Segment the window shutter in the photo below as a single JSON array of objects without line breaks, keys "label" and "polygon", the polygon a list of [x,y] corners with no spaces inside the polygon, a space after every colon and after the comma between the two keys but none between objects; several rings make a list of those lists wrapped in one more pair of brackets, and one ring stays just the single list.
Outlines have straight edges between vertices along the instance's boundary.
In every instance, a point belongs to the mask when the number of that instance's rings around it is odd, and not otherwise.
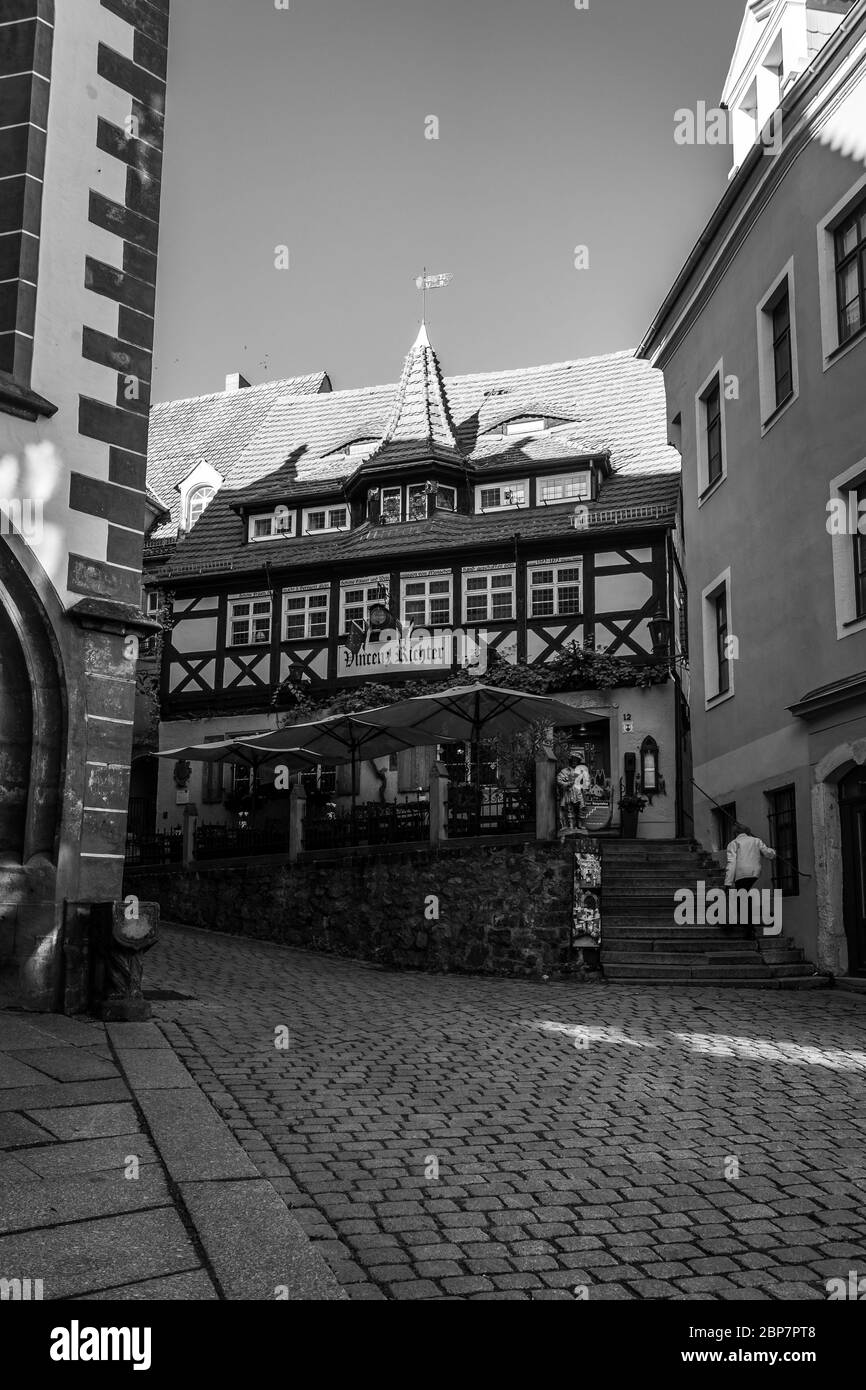
[{"label": "window shutter", "polygon": [[403,792],[415,791],[419,788],[428,789],[431,771],[436,760],[437,746],[433,745],[402,750],[398,756],[398,791]]}]

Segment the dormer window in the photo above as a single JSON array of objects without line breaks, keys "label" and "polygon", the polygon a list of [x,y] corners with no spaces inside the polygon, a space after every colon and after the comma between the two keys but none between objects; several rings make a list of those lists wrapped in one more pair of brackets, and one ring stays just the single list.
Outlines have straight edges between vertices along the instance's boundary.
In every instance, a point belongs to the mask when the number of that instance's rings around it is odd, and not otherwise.
[{"label": "dormer window", "polygon": [[584,471],[538,478],[537,485],[537,496],[539,504],[553,504],[590,498],[591,492],[590,472]]},{"label": "dormer window", "polygon": [[187,503],[187,514],[186,519],[187,529],[191,530],[201,517],[215,494],[215,489],[210,486],[204,485],[195,488],[190,494]]},{"label": "dormer window", "polygon": [[250,517],[249,522],[248,537],[251,542],[266,540],[280,536],[295,536],[295,514],[284,506],[279,506],[271,513],[259,514]]},{"label": "dormer window", "polygon": [[303,518],[303,529],[305,534],[318,534],[348,529],[349,524],[348,509],[345,505],[336,507],[317,507],[304,509]]},{"label": "dormer window", "polygon": [[528,504],[529,492],[529,483],[527,479],[503,482],[475,486],[476,511],[485,512],[520,508]]},{"label": "dormer window", "polygon": [[377,444],[378,440],[371,438],[354,441],[346,446],[345,452],[349,458],[369,454]]},{"label": "dormer window", "polygon": [[503,433],[508,436],[531,436],[538,435],[544,432],[546,428],[546,419],[539,417],[523,417],[505,422],[503,429]]}]

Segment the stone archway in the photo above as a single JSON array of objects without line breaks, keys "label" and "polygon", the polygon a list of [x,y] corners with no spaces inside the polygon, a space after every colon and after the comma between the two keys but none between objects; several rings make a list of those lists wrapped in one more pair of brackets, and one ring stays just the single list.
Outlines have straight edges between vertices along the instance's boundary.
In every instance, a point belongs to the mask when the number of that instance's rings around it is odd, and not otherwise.
[{"label": "stone archway", "polygon": [[818,967],[837,976],[847,975],[849,967],[849,954],[844,915],[842,852],[842,828],[839,803],[838,785],[849,772],[866,764],[866,739],[836,745],[815,767],[815,779],[812,791],[812,819],[818,922]]},{"label": "stone archway", "polygon": [[[57,952],[44,946],[49,937],[56,941],[61,922],[63,893],[57,884],[67,727],[67,701],[62,658],[55,625],[63,622],[59,601],[31,555],[13,553],[18,537],[10,540],[0,536],[0,802],[0,963],[16,1001],[37,1008],[52,1008],[59,980]],[[53,622],[36,584],[56,609]],[[25,567],[28,559],[36,573],[34,583]]]}]

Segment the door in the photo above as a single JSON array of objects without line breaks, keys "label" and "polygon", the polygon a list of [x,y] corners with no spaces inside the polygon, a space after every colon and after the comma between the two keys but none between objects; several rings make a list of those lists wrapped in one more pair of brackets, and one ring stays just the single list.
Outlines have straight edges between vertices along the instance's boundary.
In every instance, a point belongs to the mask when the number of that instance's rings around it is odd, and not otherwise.
[{"label": "door", "polygon": [[844,920],[849,952],[849,974],[854,975],[866,975],[866,769],[857,768],[847,775],[839,785],[839,796],[842,838],[842,857]]}]

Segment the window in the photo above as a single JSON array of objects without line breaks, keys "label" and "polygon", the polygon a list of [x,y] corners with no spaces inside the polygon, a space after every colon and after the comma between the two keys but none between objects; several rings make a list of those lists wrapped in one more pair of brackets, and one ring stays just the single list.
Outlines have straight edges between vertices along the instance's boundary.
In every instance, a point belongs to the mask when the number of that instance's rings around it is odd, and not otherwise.
[{"label": "window", "polygon": [[696,426],[699,499],[716,487],[726,474],[724,409],[723,390],[724,375],[722,363],[719,363],[696,396]]},{"label": "window", "polygon": [[355,441],[349,444],[346,452],[350,458],[370,453],[378,442],[376,439],[371,438]]},{"label": "window", "polygon": [[[215,804],[222,802],[224,789],[224,771],[227,763],[221,761],[211,761],[203,764],[202,783],[202,801],[206,804]],[[225,742],[223,733],[206,737],[204,743]]]},{"label": "window", "polygon": [[714,597],[715,629],[715,644],[717,683],[717,694],[726,693],[730,687],[730,663],[727,653],[728,629],[727,598],[726,593],[722,592]]},{"label": "window", "polygon": [[468,625],[490,621],[510,621],[514,618],[515,600],[515,569],[481,573],[465,572],[463,581],[464,589],[464,620]]},{"label": "window", "polygon": [[[855,612],[857,620],[866,618],[866,536],[860,534],[859,529],[853,537],[854,563],[854,584]],[[856,489],[857,515],[861,517],[860,505],[866,498],[866,482],[861,482]]]},{"label": "window", "polygon": [[284,641],[290,641],[327,638],[328,632],[329,589],[310,591],[288,591],[284,597]]},{"label": "window", "polygon": [[545,418],[535,418],[525,417],[505,422],[503,433],[509,436],[533,436],[544,432],[546,425]]},{"label": "window", "polygon": [[306,534],[333,531],[346,529],[348,525],[348,509],[344,506],[329,508],[319,508],[305,509],[303,516],[303,529]]},{"label": "window", "polygon": [[529,588],[530,618],[558,617],[578,615],[581,610],[581,562],[570,561],[565,563],[554,562],[547,566],[529,567]]},{"label": "window", "polygon": [[773,889],[781,889],[784,896],[796,896],[799,892],[798,854],[796,816],[795,790],[792,785],[767,792],[769,832],[769,842],[771,847],[776,850],[777,858],[771,861]]},{"label": "window", "polygon": [[527,505],[529,491],[528,480],[518,480],[513,482],[500,482],[475,487],[476,511],[483,512],[514,508]]},{"label": "window", "polygon": [[398,487],[382,488],[381,497],[381,515],[386,524],[400,522],[402,518],[402,489]]},{"label": "window", "polygon": [[866,199],[863,199],[835,230],[834,239],[838,345],[843,345],[866,325]]},{"label": "window", "polygon": [[383,602],[387,593],[387,580],[383,578],[357,580],[341,586],[341,605],[340,630],[343,635],[348,633],[352,624],[364,625],[367,621],[370,607],[375,603]]},{"label": "window", "polygon": [[846,193],[817,225],[819,280],[823,369],[828,370],[839,356],[843,355],[866,337],[866,175],[863,175]]},{"label": "window", "polygon": [[407,493],[407,520],[419,520],[426,519],[428,515],[428,486],[424,484],[417,484],[408,486]]},{"label": "window", "polygon": [[861,524],[866,525],[866,507],[861,514],[858,507],[866,501],[866,458],[862,458],[832,480],[829,488],[827,528],[831,540],[837,641],[866,630],[866,536],[861,536],[858,529]]},{"label": "window", "polygon": [[437,486],[435,494],[435,506],[437,510],[443,510],[456,511],[457,495],[456,488],[441,484]]},{"label": "window", "polygon": [[190,494],[187,505],[187,529],[191,530],[195,526],[215,494],[215,489],[207,485],[202,485],[194,489]]},{"label": "window", "polygon": [[722,475],[721,406],[720,383],[717,381],[704,399],[708,478],[708,485],[712,486]]},{"label": "window", "polygon": [[588,471],[539,478],[537,484],[537,497],[539,504],[562,502],[590,498],[590,476]]},{"label": "window", "polygon": [[229,632],[228,645],[231,647],[269,643],[271,636],[271,600],[269,596],[251,596],[251,597],[229,600]]},{"label": "window", "polygon": [[707,706],[728,698],[734,694],[733,658],[736,648],[731,632],[730,570],[726,570],[702,593],[703,623],[703,643],[705,682],[705,702]]},{"label": "window", "polygon": [[143,607],[147,617],[155,619],[158,615],[162,606],[162,595],[160,591],[152,589],[145,591]]},{"label": "window", "polygon": [[251,542],[268,539],[277,536],[294,536],[295,515],[285,507],[277,507],[274,512],[252,516],[249,522],[249,538]]},{"label": "window", "polygon": [[794,263],[792,257],[758,306],[758,347],[759,389],[763,433],[775,422],[774,416],[799,395],[795,313],[794,278]]},{"label": "window", "polygon": [[411,622],[418,626],[432,627],[449,625],[451,620],[451,604],[452,580],[450,575],[439,577],[405,577],[402,582],[402,609],[404,622]]},{"label": "window", "polygon": [[772,311],[773,352],[775,395],[775,403],[777,409],[788,400],[793,390],[792,375],[790,301],[786,284],[784,293]]},{"label": "window", "polygon": [[724,850],[734,837],[734,828],[737,821],[736,803],[730,803],[715,807],[712,812],[714,847],[717,851]]}]

